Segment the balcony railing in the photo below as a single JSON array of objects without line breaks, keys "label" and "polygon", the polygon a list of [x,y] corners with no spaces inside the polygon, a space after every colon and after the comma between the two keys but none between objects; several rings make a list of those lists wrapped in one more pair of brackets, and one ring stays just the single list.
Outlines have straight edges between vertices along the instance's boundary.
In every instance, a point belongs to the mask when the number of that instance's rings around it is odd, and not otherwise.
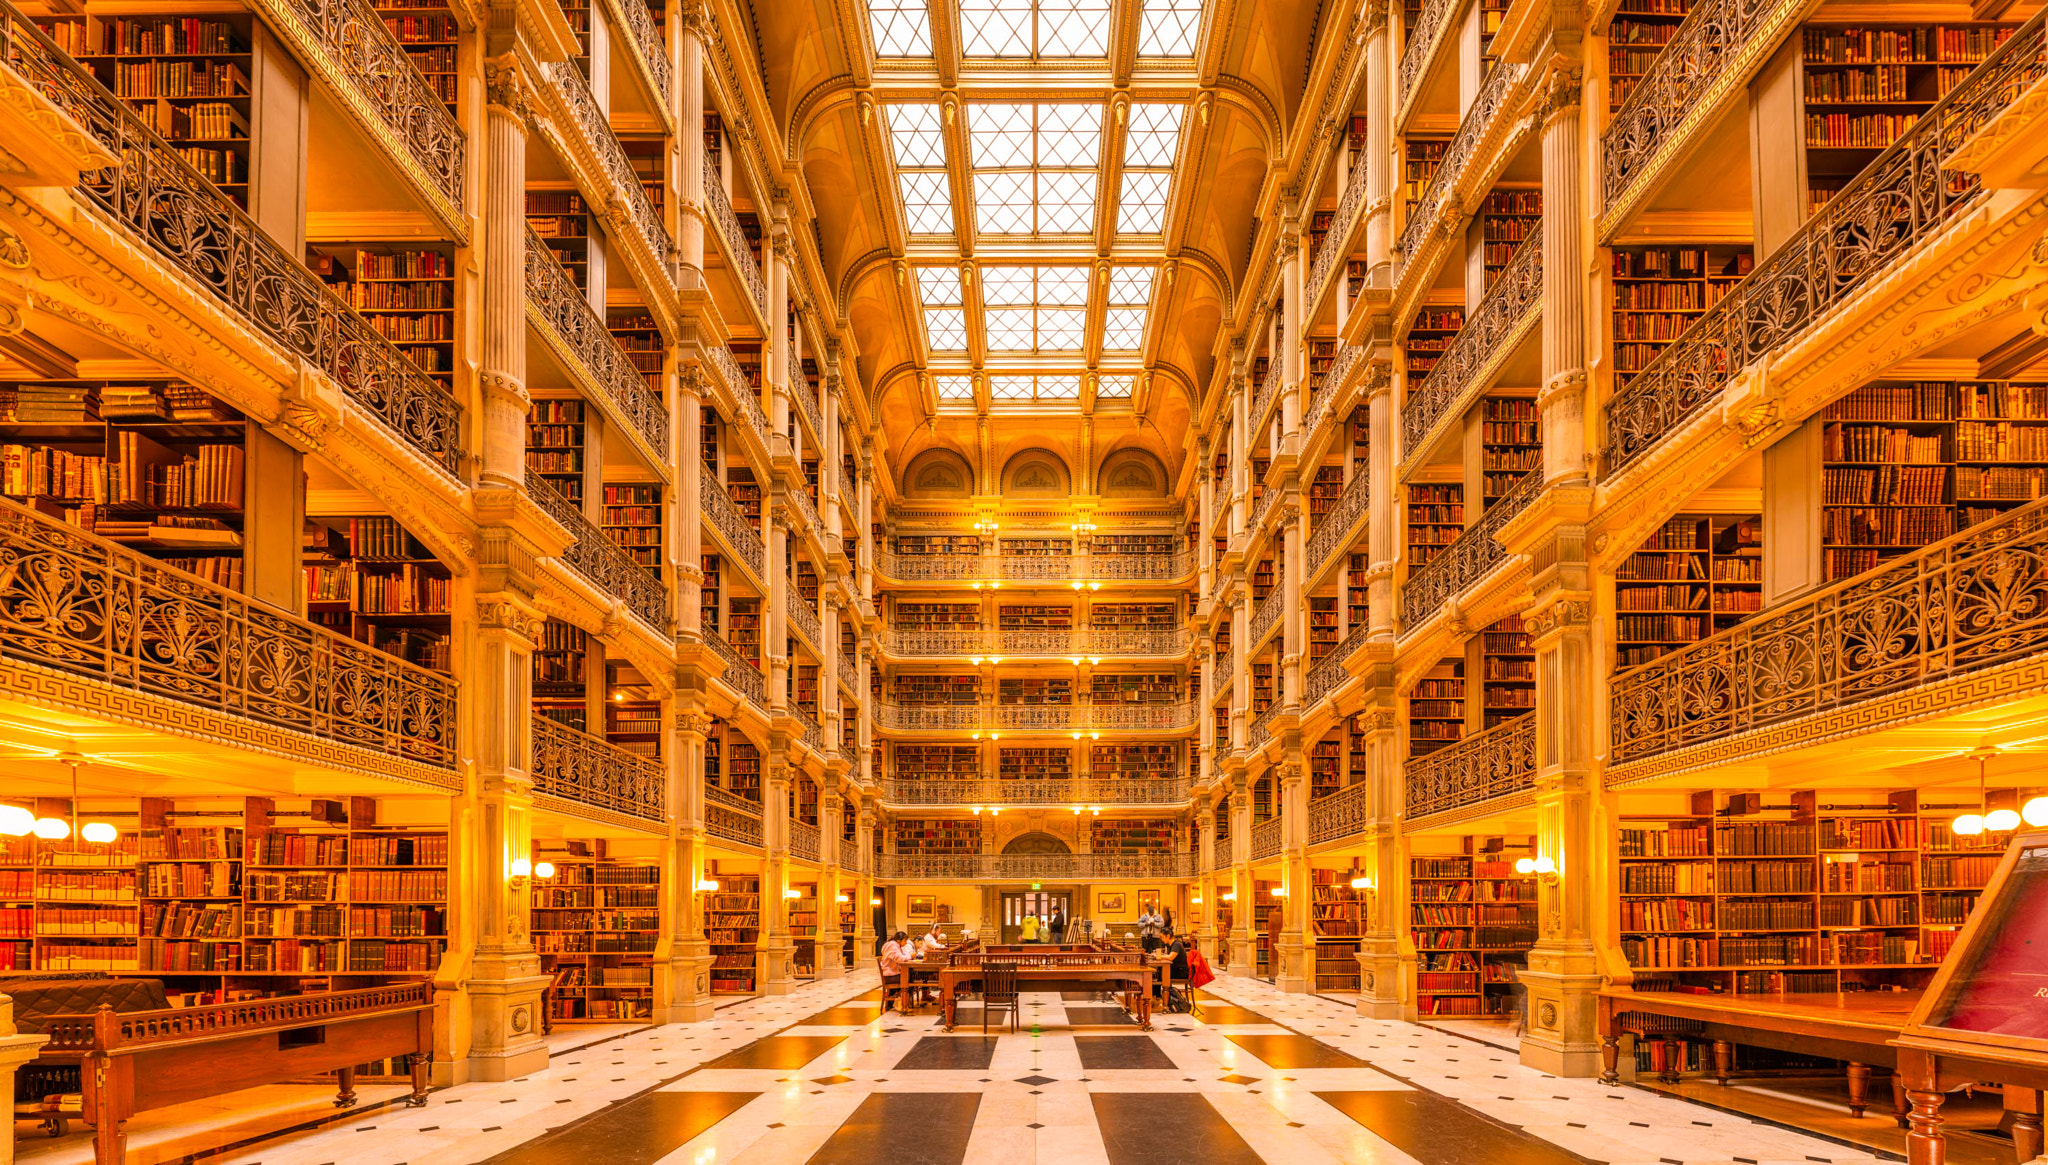
[{"label": "balcony railing", "polygon": [[245,324],[291,355],[304,359],[338,384],[346,395],[427,460],[452,475],[461,463],[461,407],[444,388],[427,376],[186,161],[122,101],[114,97],[11,5],[0,7],[7,65],[120,160],[120,165],[86,174],[76,190],[156,252],[159,258],[214,296]]},{"label": "balcony railing", "polygon": [[1005,580],[1066,580],[1075,577],[1075,559],[1068,555],[1035,556],[1031,555],[998,555],[997,562],[999,577]]},{"label": "balcony railing", "polygon": [[603,396],[608,411],[619,416],[657,467],[665,465],[669,438],[669,414],[660,394],[649,390],[643,376],[546,243],[527,226],[526,275],[527,304],[533,317],[550,331],[565,354],[581,365],[586,378]]},{"label": "balcony railing", "polygon": [[456,682],[172,568],[8,501],[0,502],[0,657],[443,769],[456,765]]},{"label": "balcony railing", "polygon": [[810,747],[819,752],[824,752],[824,739],[822,729],[815,717],[805,708],[792,705],[787,709],[789,713],[799,724],[801,737]]},{"label": "balcony railing", "polygon": [[1276,698],[1269,703],[1267,708],[1256,716],[1247,729],[1247,747],[1257,749],[1270,741],[1272,721],[1283,711],[1283,704]]},{"label": "balcony railing", "polygon": [[718,804],[706,806],[706,829],[710,835],[725,840],[754,847],[763,846],[763,826],[759,817],[749,816]]},{"label": "balcony railing", "polygon": [[[1972,132],[1992,119],[2048,71],[2048,38],[2044,38],[2044,14],[2037,14],[1935,105],[1796,232],[1696,319],[1606,405],[1608,474],[1627,467],[1720,398],[1722,387],[1744,367],[1805,334],[1824,314],[1865,294],[1901,257],[1978,199],[1983,190],[1975,174],[1943,170],[1942,160]],[[1695,9],[1681,28],[1681,37],[1726,4]],[[1630,99],[1652,100],[1647,78]],[[1661,66],[1680,48],[1675,42],[1658,58]]]},{"label": "balcony railing", "polygon": [[1168,805],[1185,803],[1190,798],[1190,783],[1184,778],[1144,778],[1085,780],[1078,783],[1070,779],[1036,778],[988,779],[976,778],[892,778],[884,782],[883,800],[899,805],[944,806],[996,805],[1008,806],[1097,804],[1102,805]]},{"label": "balcony railing", "polygon": [[1402,591],[1404,636],[1420,627],[1434,614],[1442,610],[1449,601],[1484,579],[1490,572],[1507,561],[1509,553],[1495,538],[1507,521],[1524,510],[1542,489],[1543,472],[1540,466],[1528,472],[1455,541],[1407,580]]},{"label": "balcony railing", "polygon": [[1309,803],[1308,811],[1307,842],[1312,845],[1356,835],[1364,831],[1369,821],[1370,809],[1366,784],[1361,780]]},{"label": "balcony railing", "polygon": [[1125,629],[1093,628],[1080,633],[1080,640],[1088,650],[1082,654],[1115,655],[1177,656],[1187,652],[1192,646],[1192,636],[1185,628],[1167,629]]},{"label": "balcony railing", "polygon": [[840,681],[847,690],[856,693],[860,692],[858,669],[843,650],[835,655],[836,670]]},{"label": "balcony railing", "polygon": [[1535,224],[1421,385],[1412,388],[1402,412],[1404,457],[1421,457],[1438,435],[1457,423],[1474,396],[1484,390],[1483,378],[1510,355],[1516,337],[1542,309],[1542,225]]},{"label": "balcony railing", "polygon": [[1280,494],[1279,489],[1267,487],[1261,491],[1248,514],[1244,532],[1248,538],[1254,536],[1263,528],[1263,524],[1269,512],[1275,504]]},{"label": "balcony railing", "polygon": [[822,542],[827,534],[816,507],[807,490],[799,488],[786,490],[784,495],[789,499],[791,507],[797,512],[805,526]]},{"label": "balcony railing", "polygon": [[1436,50],[1436,42],[1445,32],[1451,13],[1460,6],[1456,0],[1425,0],[1412,28],[1408,32],[1404,52],[1398,66],[1396,109],[1403,108],[1420,82],[1429,58]]},{"label": "balcony railing", "polygon": [[789,851],[792,857],[815,862],[819,860],[820,850],[820,840],[819,831],[816,826],[800,821],[793,820],[788,823],[789,841]]},{"label": "balcony railing", "polygon": [[559,61],[543,65],[564,99],[564,105],[597,156],[612,190],[605,193],[624,200],[626,217],[659,268],[673,280],[675,247],[641,184],[640,177],[589,90],[588,83],[573,63]]},{"label": "balcony railing", "polygon": [[1370,630],[1369,625],[1361,624],[1353,629],[1327,654],[1312,667],[1304,679],[1304,707],[1311,707],[1342,683],[1348,674],[1345,662],[1365,640]]},{"label": "balcony railing", "polygon": [[634,561],[544,478],[534,474],[526,479],[526,486],[533,499],[577,540],[563,552],[562,560],[602,593],[622,599],[628,610],[649,627],[666,634],[670,626],[667,589],[660,577]]},{"label": "balcony railing", "polygon": [[988,654],[988,633],[975,628],[968,629],[893,629],[886,633],[885,643],[892,653],[901,656],[971,656]]},{"label": "balcony railing", "polygon": [[1309,539],[1306,556],[1312,574],[1318,574],[1333,557],[1349,546],[1355,529],[1368,510],[1370,501],[1369,475],[1361,465],[1334,505],[1322,517]]},{"label": "balcony railing", "polygon": [[1504,796],[1533,789],[1536,767],[1536,715],[1532,712],[1406,763],[1405,794],[1408,820],[1472,806]]},{"label": "balcony railing", "polygon": [[710,806],[718,806],[759,817],[763,811],[759,800],[748,800],[729,790],[707,783],[704,787],[706,803]]},{"label": "balcony railing", "polygon": [[790,624],[814,651],[822,651],[822,630],[816,613],[812,605],[813,600],[806,599],[799,595],[788,602],[784,608]]},{"label": "balcony railing", "polygon": [[1191,796],[1190,782],[1184,777],[1174,778],[1128,778],[1092,780],[1088,787],[1090,803],[1126,805],[1161,805],[1185,803]]},{"label": "balcony railing", "polygon": [[1230,648],[1218,647],[1211,664],[1211,695],[1219,695],[1231,686],[1234,676],[1234,653]]},{"label": "balcony railing", "polygon": [[1282,835],[1282,821],[1278,816],[1254,825],[1250,839],[1250,858],[1255,861],[1277,855],[1281,849]]},{"label": "balcony railing", "polygon": [[[1170,581],[1186,577],[1194,571],[1193,551],[1183,547],[1168,555],[1096,554],[1084,559],[1072,556],[999,556],[993,563],[993,577],[1005,580],[1030,581],[1084,579],[1100,581]],[[876,569],[887,578],[908,582],[973,580],[991,577],[991,561],[986,555],[936,555],[902,554],[880,550],[876,554]]]},{"label": "balcony railing", "polygon": [[[1361,160],[1353,166],[1329,230],[1317,249],[1307,276],[1305,296],[1308,302],[1303,318],[1313,318],[1326,284],[1340,257],[1349,253],[1352,234],[1357,220],[1365,205],[1365,195],[1368,189],[1366,163]],[[1336,380],[1336,371],[1333,367],[1330,379]]]},{"label": "balcony railing", "polygon": [[[2037,501],[1616,676],[1611,687],[1611,764],[1637,761],[1962,677],[1984,669],[2042,655],[2048,639],[2048,501]],[[1939,691],[1916,693],[1915,711],[1925,713],[1943,706]],[[1959,699],[1981,703],[1983,691],[1973,687]]]},{"label": "balcony railing", "polygon": [[886,880],[1005,881],[1081,881],[1194,877],[1194,854],[1183,853],[1139,854],[917,855],[885,854],[878,857],[876,876]]},{"label": "balcony railing", "polygon": [[757,579],[765,576],[765,548],[758,533],[730,496],[726,488],[708,472],[700,475],[700,507],[724,541],[748,566]]},{"label": "balcony railing", "polygon": [[[1398,242],[1402,255],[1412,260],[1432,232],[1438,231],[1441,216],[1456,212],[1451,193],[1464,168],[1477,153],[1498,119],[1506,114],[1528,70],[1527,64],[1496,63],[1450,142],[1430,182],[1410,214]],[[1456,0],[1431,0],[1430,8],[1449,7]]]},{"label": "balcony railing", "polygon": [[848,870],[859,870],[859,849],[854,839],[840,839],[838,846],[838,861],[840,868]]},{"label": "balcony railing", "polygon": [[891,778],[883,781],[883,800],[901,805],[972,805],[995,801],[992,782],[981,778]]},{"label": "balcony railing", "polygon": [[1277,623],[1284,608],[1283,598],[1284,587],[1276,583],[1254,608],[1250,624],[1248,646],[1254,650],[1262,645],[1265,636]]},{"label": "balcony railing", "polygon": [[1252,432],[1263,432],[1266,413],[1277,396],[1282,383],[1284,362],[1275,355],[1259,385],[1259,390],[1250,407],[1248,421]]},{"label": "balcony railing", "polygon": [[824,431],[822,417],[816,395],[811,386],[807,376],[798,370],[789,379],[791,394],[803,415],[814,438],[822,444]]},{"label": "balcony railing", "polygon": [[290,33],[300,51],[346,84],[351,102],[384,126],[433,188],[459,213],[463,206],[465,135],[443,102],[428,85],[376,10],[364,0],[263,0],[262,9]]},{"label": "balcony railing", "polygon": [[761,670],[753,664],[739,657],[732,647],[714,631],[706,629],[703,634],[705,642],[725,666],[720,679],[757,706],[765,709],[765,682]]},{"label": "balcony railing", "polygon": [[769,448],[769,426],[760,404],[759,396],[760,388],[725,346],[706,349],[708,359],[724,380],[746,424],[751,428],[763,449]]},{"label": "balcony railing", "polygon": [[902,731],[943,731],[984,729],[1039,731],[1165,731],[1190,729],[1196,722],[1193,705],[1185,703],[1157,704],[1023,704],[914,706],[884,702],[874,705],[877,727]]},{"label": "balcony railing", "polygon": [[720,237],[726,257],[764,320],[767,315],[767,296],[766,283],[748,240],[724,190],[720,174],[708,151],[704,156],[703,181],[713,223]]},{"label": "balcony railing", "polygon": [[904,555],[878,550],[876,554],[876,567],[884,576],[906,582],[971,580],[984,577],[984,557],[979,555]]},{"label": "balcony railing", "polygon": [[1193,551],[1184,547],[1168,555],[1146,555],[1094,553],[1088,558],[1087,572],[1091,578],[1099,580],[1136,581],[1168,581],[1187,577],[1194,572],[1195,563]]},{"label": "balcony railing", "polygon": [[932,731],[971,730],[982,726],[984,710],[982,705],[907,705],[890,702],[877,702],[872,706],[876,726],[887,730],[908,731]]},{"label": "balcony railing", "polygon": [[589,807],[611,811],[659,823],[666,823],[666,775],[660,763],[536,714],[531,716],[532,757],[530,766],[535,792]]},{"label": "balcony railing", "polygon": [[615,0],[614,6],[623,19],[632,49],[656,94],[666,109],[672,99],[672,73],[667,48],[645,0]]},{"label": "balcony railing", "polygon": [[1351,368],[1364,357],[1364,348],[1360,345],[1344,345],[1338,352],[1331,366],[1315,385],[1303,413],[1303,428],[1306,433],[1318,433],[1327,422],[1339,389],[1350,374]]},{"label": "balcony railing", "polygon": [[892,654],[903,656],[1060,656],[1083,655],[1106,656],[1175,656],[1185,654],[1193,641],[1185,629],[1128,629],[1088,628],[1041,630],[947,629],[896,629],[888,632],[887,645]]}]

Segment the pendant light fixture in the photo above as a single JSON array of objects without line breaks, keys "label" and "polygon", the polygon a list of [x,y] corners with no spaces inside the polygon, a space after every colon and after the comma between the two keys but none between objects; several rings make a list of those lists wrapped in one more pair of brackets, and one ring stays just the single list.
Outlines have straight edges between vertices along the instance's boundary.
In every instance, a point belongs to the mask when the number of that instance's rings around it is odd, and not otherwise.
[{"label": "pendant light fixture", "polygon": [[74,752],[58,754],[58,759],[71,768],[70,822],[48,817],[35,823],[34,831],[38,837],[55,840],[75,835],[87,842],[97,844],[110,844],[118,839],[119,831],[110,821],[89,821],[80,829],[77,822],[79,799],[79,771],[85,759],[82,755]]},{"label": "pendant light fixture", "polygon": [[[1979,812],[1959,815],[1951,823],[1951,831],[1958,836],[1971,837],[1981,836],[1990,826],[1990,817],[1994,815],[1987,813],[1988,797],[1986,782],[1987,761],[1993,750],[1986,748],[1976,750],[1975,755],[1979,763],[1980,793]],[[2018,815],[2013,815],[2016,824]],[[2007,810],[2000,813],[2011,813]]]}]

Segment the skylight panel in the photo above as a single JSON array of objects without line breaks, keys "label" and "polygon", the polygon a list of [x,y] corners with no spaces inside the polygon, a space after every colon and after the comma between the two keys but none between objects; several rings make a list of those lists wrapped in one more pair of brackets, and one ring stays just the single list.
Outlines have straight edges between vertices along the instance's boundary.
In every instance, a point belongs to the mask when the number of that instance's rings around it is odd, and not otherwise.
[{"label": "skylight panel", "polygon": [[1131,374],[1104,374],[1098,376],[1096,394],[1097,400],[1127,400],[1131,398],[1134,390],[1135,376]]},{"label": "skylight panel", "polygon": [[949,234],[954,230],[949,188],[944,172],[899,172],[899,193],[903,203],[907,230],[914,235]]},{"label": "skylight panel", "polygon": [[1164,231],[1171,176],[1169,172],[1139,171],[1124,171],[1118,205],[1117,234],[1160,234]]},{"label": "skylight panel", "polygon": [[1140,57],[1190,57],[1196,49],[1202,12],[1202,0],[1142,0],[1137,52]]},{"label": "skylight panel", "polygon": [[1035,338],[1034,311],[1029,308],[987,308],[985,312],[985,336],[989,351],[1028,352],[1033,350]]},{"label": "skylight panel", "polygon": [[1111,22],[1110,7],[1106,0],[1040,0],[1038,23],[1038,54],[1042,57],[1099,58],[1107,56],[1107,38]]},{"label": "skylight panel", "polygon": [[1103,332],[1103,351],[1134,351],[1142,348],[1146,323],[1149,312],[1144,308],[1115,307],[1106,309]]},{"label": "skylight panel", "polygon": [[1097,164],[1102,124],[1102,106],[1094,104],[1044,104],[1036,107],[1038,144],[1036,163],[1041,166],[1072,167],[1092,167]]},{"label": "skylight panel", "polygon": [[1033,377],[1026,375],[997,375],[989,378],[991,400],[1030,400],[1033,395]]},{"label": "skylight panel", "polygon": [[1080,375],[1041,375],[1036,378],[1036,398],[1042,400],[1078,400],[1080,393]]},{"label": "skylight panel", "polygon": [[941,400],[971,400],[974,395],[973,378],[967,375],[942,375],[935,377],[934,385],[937,397]]},{"label": "skylight panel", "polygon": [[934,104],[900,104],[886,107],[886,118],[896,163],[899,168],[943,168],[947,164],[942,121],[938,106]]},{"label": "skylight panel", "polygon": [[1149,303],[1155,272],[1155,268],[1149,266],[1127,265],[1112,268],[1107,302],[1122,305],[1140,305]]},{"label": "skylight panel", "polygon": [[1037,177],[1037,205],[1036,234],[1086,234],[1093,230],[1097,175],[1092,172],[1055,172],[1040,172]]},{"label": "skylight panel", "polygon": [[1131,106],[1125,141],[1124,162],[1125,167],[1151,168],[1170,167],[1175,163],[1184,106],[1176,103],[1141,103]]},{"label": "skylight panel", "polygon": [[1028,104],[970,103],[968,107],[971,163],[977,169],[1028,167],[1034,163],[1034,122],[1035,106]]},{"label": "skylight panel", "polygon": [[967,350],[967,331],[964,311],[959,307],[947,308],[926,308],[924,314],[927,342],[930,350],[951,352]]},{"label": "skylight panel", "polygon": [[962,41],[965,54],[972,57],[1030,57],[1033,51],[1034,12],[1030,0],[962,0],[959,14],[962,30]]},{"label": "skylight panel", "polygon": [[1027,58],[1106,58],[1107,38],[1111,23],[1111,0],[960,0],[960,16],[963,52],[970,57]]},{"label": "skylight panel", "polygon": [[918,267],[917,272],[922,302],[927,306],[958,306],[963,303],[959,273],[951,267]]},{"label": "skylight panel", "polygon": [[1090,269],[1080,266],[1037,268],[1037,302],[1042,305],[1055,306],[1086,306]]},{"label": "skylight panel", "polygon": [[1028,267],[994,267],[985,269],[982,274],[982,293],[984,304],[991,306],[1029,305],[1034,302],[1035,294],[1034,279],[1035,269]]},{"label": "skylight panel", "polygon": [[1082,349],[1086,331],[1086,310],[1077,308],[1047,308],[1038,312],[1038,352],[1076,352]]},{"label": "skylight panel", "polygon": [[1099,196],[1099,167],[1104,110],[1100,104],[1044,103],[977,103],[969,105],[968,120],[977,230],[989,234],[1091,234]]},{"label": "skylight panel", "polygon": [[868,0],[871,35],[877,57],[915,57],[933,55],[927,0]]},{"label": "skylight panel", "polygon": [[987,234],[1033,234],[1035,194],[1031,172],[998,172],[975,173],[974,184],[978,231]]}]

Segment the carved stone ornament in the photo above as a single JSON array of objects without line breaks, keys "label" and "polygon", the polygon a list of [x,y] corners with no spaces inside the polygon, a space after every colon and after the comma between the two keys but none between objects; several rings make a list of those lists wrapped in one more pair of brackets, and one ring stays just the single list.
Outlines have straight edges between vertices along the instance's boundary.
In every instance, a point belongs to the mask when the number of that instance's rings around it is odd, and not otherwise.
[{"label": "carved stone ornament", "polygon": [[1591,610],[1589,601],[1579,599],[1560,599],[1526,614],[1525,620],[1531,633],[1540,636],[1556,630],[1582,629],[1590,626]]},{"label": "carved stone ornament", "polygon": [[1539,1027],[1553,1030],[1557,1027],[1558,1019],[1558,1011],[1556,1005],[1550,1002],[1545,1002],[1540,1005],[1538,1012]]},{"label": "carved stone ornament", "polygon": [[520,604],[507,600],[479,599],[477,609],[478,622],[482,628],[509,631],[533,642],[538,642],[543,634],[544,619]]},{"label": "carved stone ornament", "polygon": [[[1367,991],[1371,991],[1376,989],[1376,973],[1369,970],[1364,973],[1364,986]],[[1384,10],[1384,0],[1377,0],[1377,1]]]},{"label": "carved stone ornament", "polygon": [[1550,402],[1560,396],[1583,395],[1587,387],[1588,377],[1585,368],[1574,368],[1557,373],[1548,379],[1539,391],[1536,401],[1539,410],[1547,408]]},{"label": "carved stone ornament", "polygon": [[1768,400],[1742,412],[1733,419],[1733,423],[1742,438],[1745,448],[1752,448],[1774,434],[1782,427],[1780,409],[1777,400]]},{"label": "carved stone ornament", "polygon": [[1582,99],[1582,73],[1578,67],[1561,67],[1553,70],[1545,79],[1545,87],[1540,112],[1541,117],[1546,123],[1555,117],[1569,113],[1576,113]]},{"label": "carved stone ornament", "polygon": [[508,53],[498,57],[486,59],[485,74],[487,103],[491,106],[503,109],[519,122],[525,123],[532,113],[527,84],[514,54]]},{"label": "carved stone ornament", "polygon": [[678,711],[675,715],[674,726],[677,731],[704,736],[708,734],[715,723],[715,719],[706,712],[694,711]]},{"label": "carved stone ornament", "polygon": [[530,1030],[532,1023],[532,1008],[528,1005],[520,1005],[513,1008],[510,1018],[510,1025],[513,1032],[522,1034]]},{"label": "carved stone ornament", "polygon": [[27,269],[31,257],[28,247],[18,233],[8,227],[0,226],[0,265],[17,270]]}]

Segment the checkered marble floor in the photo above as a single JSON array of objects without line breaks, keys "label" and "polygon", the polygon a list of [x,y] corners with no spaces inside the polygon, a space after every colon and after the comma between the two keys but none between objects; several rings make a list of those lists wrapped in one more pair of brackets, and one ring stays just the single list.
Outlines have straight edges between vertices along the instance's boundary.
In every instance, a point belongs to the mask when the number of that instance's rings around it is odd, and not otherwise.
[{"label": "checkered marble floor", "polygon": [[1521,1067],[1511,1052],[1421,1025],[1363,1019],[1337,1000],[1281,994],[1262,982],[1223,978],[1206,990],[1203,1015],[1163,1014],[1145,1034],[1106,1001],[1078,993],[1025,993],[1014,1035],[1000,1019],[984,1039],[977,1010],[963,1007],[957,1032],[944,1034],[936,1016],[882,1012],[871,972],[721,1008],[710,1023],[642,1029],[555,1054],[548,1068],[516,1082],[465,1085],[436,1092],[426,1108],[383,1107],[241,1147],[213,1159],[240,1165],[852,1165],[1055,1165],[1466,1165],[1814,1163],[1879,1161],[1864,1151],[1633,1088],[1561,1079]]}]

